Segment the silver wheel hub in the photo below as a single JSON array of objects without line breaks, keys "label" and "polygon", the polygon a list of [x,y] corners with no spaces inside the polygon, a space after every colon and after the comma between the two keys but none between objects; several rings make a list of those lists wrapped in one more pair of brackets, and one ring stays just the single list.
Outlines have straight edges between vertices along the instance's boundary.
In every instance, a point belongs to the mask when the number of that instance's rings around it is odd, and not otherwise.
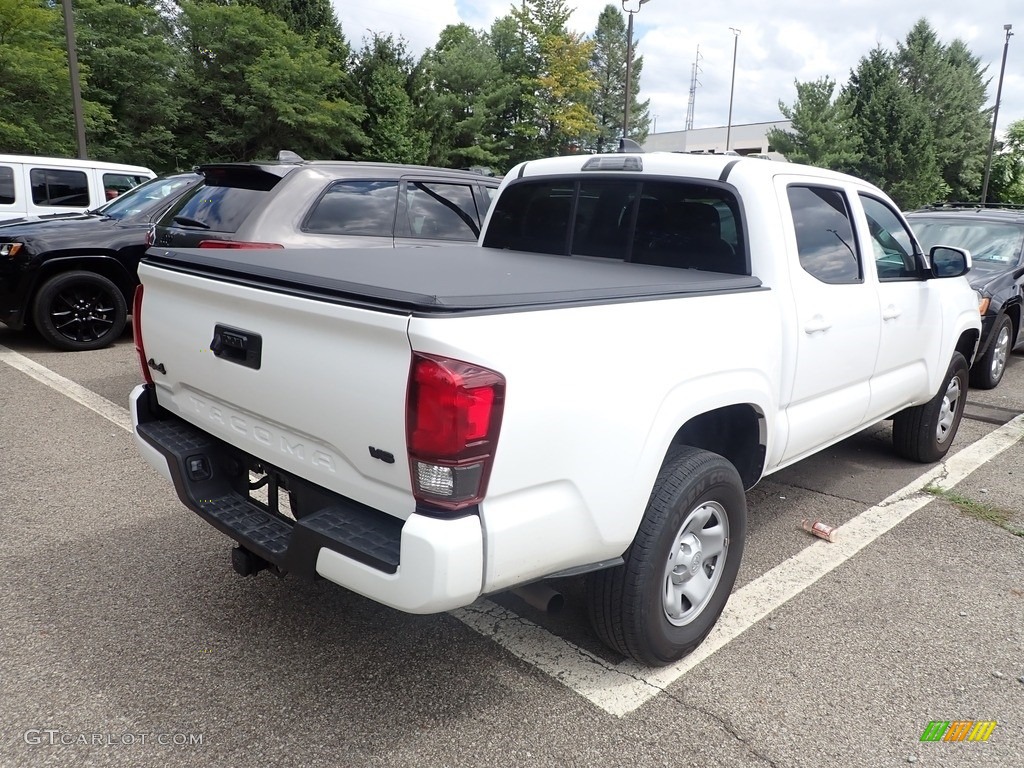
[{"label": "silver wheel hub", "polygon": [[666,562],[663,584],[663,610],[668,621],[677,626],[688,624],[698,616],[713,596],[719,583],[727,554],[729,539],[728,519],[723,506],[717,502],[709,501],[699,505],[688,514],[676,534]]},{"label": "silver wheel hub", "polygon": [[1006,365],[1010,346],[1010,328],[1003,324],[997,337],[993,342],[994,346],[992,359],[990,369],[991,379],[998,379],[1001,375]]},{"label": "silver wheel hub", "polygon": [[953,377],[948,385],[942,401],[936,431],[936,439],[941,443],[946,441],[951,436],[951,429],[956,415],[957,407],[961,394],[960,381],[959,377]]}]

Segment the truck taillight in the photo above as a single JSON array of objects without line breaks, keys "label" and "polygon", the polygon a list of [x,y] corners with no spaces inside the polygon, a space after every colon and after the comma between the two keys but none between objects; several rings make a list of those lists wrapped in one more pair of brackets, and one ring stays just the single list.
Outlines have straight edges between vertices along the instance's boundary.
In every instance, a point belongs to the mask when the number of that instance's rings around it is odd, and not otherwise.
[{"label": "truck taillight", "polygon": [[448,510],[459,510],[477,503],[484,497],[496,446],[504,404],[505,380],[499,373],[467,362],[414,353],[412,361],[407,399],[407,441],[414,494],[418,502]]},{"label": "truck taillight", "polygon": [[141,315],[144,289],[143,285],[139,284],[136,288],[133,298],[132,311],[132,326],[134,343],[141,370],[142,376],[146,384],[152,385],[153,381],[146,357],[142,337]]}]

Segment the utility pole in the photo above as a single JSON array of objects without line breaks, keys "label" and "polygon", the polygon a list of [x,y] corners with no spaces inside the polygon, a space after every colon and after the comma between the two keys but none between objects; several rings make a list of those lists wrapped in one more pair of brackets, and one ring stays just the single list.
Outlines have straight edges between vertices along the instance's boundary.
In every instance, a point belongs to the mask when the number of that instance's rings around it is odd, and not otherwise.
[{"label": "utility pole", "polygon": [[1005,39],[995,105],[992,121],[990,144],[985,169],[980,204],[985,205],[987,197],[994,146],[998,115],[1007,56],[1009,40],[1012,35],[1012,24],[1004,24]]},{"label": "utility pole", "polygon": [[71,0],[62,0],[62,4],[68,53],[68,60],[71,86],[72,104],[76,133],[78,157],[82,159],[87,159],[87,153],[78,64],[75,41],[74,22]]},{"label": "utility pole", "polygon": [[632,61],[633,53],[633,15],[639,12],[641,6],[650,0],[638,0],[636,10],[627,9],[627,0],[621,0],[622,8],[628,15],[627,38],[626,72],[625,87],[625,100],[623,122],[623,138],[628,137],[629,133],[629,119],[631,96]]},{"label": "utility pole", "polygon": [[688,104],[685,126],[685,130],[692,130],[694,120],[696,88],[700,84],[698,80],[698,74],[702,72],[700,68],[699,63],[702,58],[698,44],[697,48],[695,60],[692,66],[691,75],[691,80],[689,93]]},{"label": "utility pole", "polygon": [[734,50],[730,94],[725,151],[728,152],[730,148],[733,102],[738,42],[738,40],[741,30],[737,28],[730,28],[734,35]]}]

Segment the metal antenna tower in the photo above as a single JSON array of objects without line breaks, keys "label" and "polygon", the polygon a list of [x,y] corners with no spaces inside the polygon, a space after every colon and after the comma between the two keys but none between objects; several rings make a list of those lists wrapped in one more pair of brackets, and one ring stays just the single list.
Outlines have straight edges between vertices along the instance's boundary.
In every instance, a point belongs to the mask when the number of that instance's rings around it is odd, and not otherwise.
[{"label": "metal antenna tower", "polygon": [[695,61],[692,66],[692,71],[688,102],[685,130],[690,130],[693,128],[695,104],[696,88],[700,83],[697,78],[698,74],[702,72],[700,68],[699,63],[703,57],[701,56],[698,44]]}]

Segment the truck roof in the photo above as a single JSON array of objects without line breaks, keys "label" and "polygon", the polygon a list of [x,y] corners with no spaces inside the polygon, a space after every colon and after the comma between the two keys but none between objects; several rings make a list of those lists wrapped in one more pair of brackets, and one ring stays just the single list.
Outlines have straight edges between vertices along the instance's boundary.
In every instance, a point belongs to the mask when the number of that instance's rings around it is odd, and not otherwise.
[{"label": "truck roof", "polygon": [[540,175],[572,175],[590,172],[610,172],[639,173],[646,175],[692,178],[724,181],[739,168],[746,175],[769,177],[781,174],[796,174],[827,179],[839,179],[864,185],[864,181],[842,173],[812,166],[768,160],[761,158],[719,154],[704,154],[661,152],[645,153],[621,153],[598,155],[575,155],[527,161],[512,168],[505,176],[506,180]]}]

